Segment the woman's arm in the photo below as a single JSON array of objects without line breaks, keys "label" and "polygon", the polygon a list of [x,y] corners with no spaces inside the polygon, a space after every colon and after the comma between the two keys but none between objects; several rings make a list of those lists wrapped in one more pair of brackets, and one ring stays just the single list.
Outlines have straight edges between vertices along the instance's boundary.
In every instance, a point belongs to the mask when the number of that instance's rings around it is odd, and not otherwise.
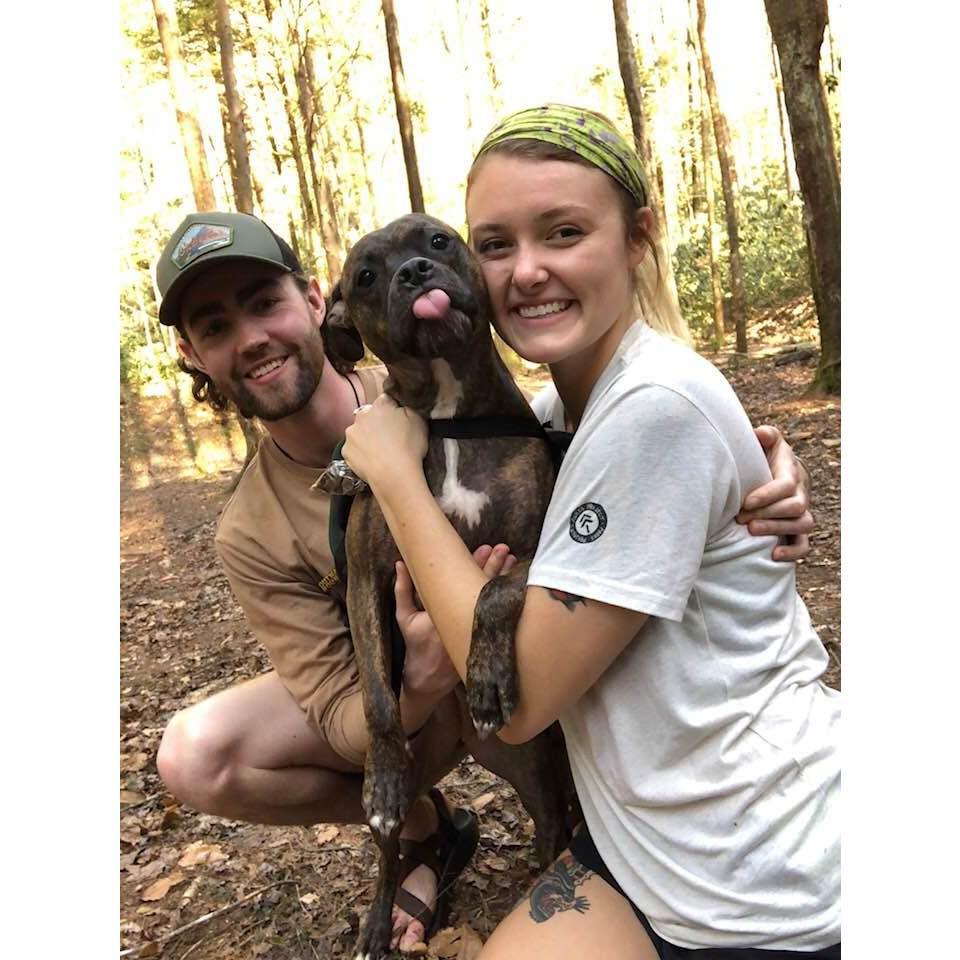
[{"label": "woman's arm", "polygon": [[[369,410],[357,414],[358,427],[348,428],[343,454],[353,470],[370,484],[417,588],[460,678],[465,678],[476,600],[487,579],[431,495],[423,474],[422,459],[426,450],[426,430],[421,420],[383,396]],[[517,629],[516,648],[520,706],[500,737],[509,742],[522,742],[536,735],[593,685],[646,621],[644,614],[532,586],[527,590],[524,609]]]}]

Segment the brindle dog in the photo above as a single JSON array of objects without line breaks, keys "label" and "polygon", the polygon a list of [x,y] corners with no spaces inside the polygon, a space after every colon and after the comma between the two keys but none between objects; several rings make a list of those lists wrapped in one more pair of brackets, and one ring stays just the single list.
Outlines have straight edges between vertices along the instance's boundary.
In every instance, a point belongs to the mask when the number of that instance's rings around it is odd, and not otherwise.
[{"label": "brindle dog", "polygon": [[[477,418],[502,417],[537,432],[536,418],[496,351],[490,331],[491,308],[479,264],[453,229],[429,216],[407,215],[362,238],[349,253],[328,319],[330,349],[349,360],[358,360],[365,344],[388,366],[385,393],[426,418],[468,424]],[[528,564],[534,553],[555,476],[552,455],[542,437],[517,435],[455,440],[431,435],[423,467],[430,489],[469,549],[504,542],[519,560],[510,573],[490,580],[480,593],[475,610],[465,698],[476,733],[465,723],[462,749],[513,784],[534,821],[538,854],[544,867],[565,847],[577,807],[562,737],[556,724],[526,745],[512,747],[489,735],[507,723],[518,701],[513,635],[522,609]],[[399,871],[398,837],[415,789],[409,749],[392,684],[389,643],[395,561],[400,557],[374,496],[363,492],[355,498],[346,532],[348,571],[347,603],[370,735],[363,787],[364,810],[381,855],[377,890],[357,945],[357,957],[379,957],[390,945],[392,905]]]}]

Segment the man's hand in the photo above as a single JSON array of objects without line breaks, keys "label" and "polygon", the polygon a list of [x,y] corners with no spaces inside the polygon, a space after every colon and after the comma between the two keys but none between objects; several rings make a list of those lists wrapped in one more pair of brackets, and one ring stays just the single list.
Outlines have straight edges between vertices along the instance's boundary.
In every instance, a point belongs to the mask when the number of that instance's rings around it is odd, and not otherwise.
[{"label": "man's hand", "polygon": [[794,561],[807,556],[811,549],[809,535],[814,528],[814,520],[809,510],[808,473],[778,429],[767,424],[756,428],[755,433],[766,455],[773,479],[747,495],[737,521],[748,526],[750,533],[757,536],[776,535],[782,540],[772,552],[775,560]]},{"label": "man's hand", "polygon": [[[403,689],[409,696],[427,698],[437,701],[454,689],[460,679],[428,614],[420,608],[409,572],[402,561],[397,561],[395,582],[396,618],[406,642],[406,653],[403,677]],[[477,548],[473,555],[477,564],[489,578],[505,573],[515,565],[516,559],[505,545],[483,545]]]}]

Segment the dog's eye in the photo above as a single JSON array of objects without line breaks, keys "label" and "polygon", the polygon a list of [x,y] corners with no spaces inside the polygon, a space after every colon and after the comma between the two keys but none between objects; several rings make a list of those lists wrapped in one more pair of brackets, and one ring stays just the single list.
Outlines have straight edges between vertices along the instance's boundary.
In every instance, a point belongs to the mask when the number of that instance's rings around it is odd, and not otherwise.
[{"label": "dog's eye", "polygon": [[372,286],[376,279],[376,274],[372,271],[368,269],[363,269],[358,274],[356,283],[358,287],[365,288]]},{"label": "dog's eye", "polygon": [[444,250],[449,246],[450,238],[446,235],[442,233],[435,233],[431,239],[430,243],[432,248],[438,250]]}]

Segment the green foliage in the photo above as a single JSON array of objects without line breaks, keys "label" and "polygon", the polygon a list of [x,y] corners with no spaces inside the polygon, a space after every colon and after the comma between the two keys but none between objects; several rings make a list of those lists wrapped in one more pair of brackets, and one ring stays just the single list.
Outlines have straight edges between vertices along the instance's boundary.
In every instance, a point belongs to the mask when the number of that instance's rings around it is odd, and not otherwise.
[{"label": "green foliage", "polygon": [[[778,304],[809,291],[810,286],[806,246],[802,223],[802,201],[798,193],[788,197],[784,183],[782,166],[770,161],[756,182],[741,188],[739,203],[739,232],[747,305],[747,310],[757,310]],[[694,333],[702,333],[712,328],[713,312],[709,241],[705,213],[697,216],[697,227],[688,240],[676,248],[673,261],[681,310]],[[722,197],[717,196],[717,229],[721,237],[721,257],[724,290],[729,291],[728,249]]]}]

